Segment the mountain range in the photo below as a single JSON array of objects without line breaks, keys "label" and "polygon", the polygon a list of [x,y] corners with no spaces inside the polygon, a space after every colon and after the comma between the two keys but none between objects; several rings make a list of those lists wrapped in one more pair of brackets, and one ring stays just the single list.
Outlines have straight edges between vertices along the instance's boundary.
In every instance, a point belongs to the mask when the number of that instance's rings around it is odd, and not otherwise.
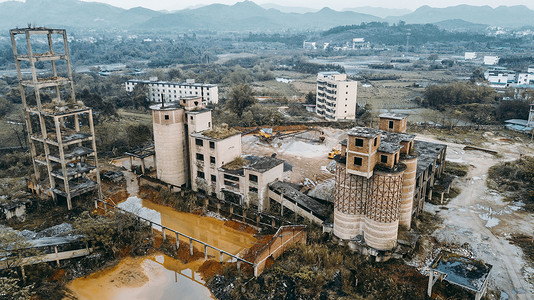
[{"label": "mountain range", "polygon": [[534,26],[534,11],[524,6],[502,6],[498,7],[461,5],[442,8],[423,6],[412,12],[403,11],[372,7],[353,8],[342,11],[333,10],[327,7],[317,11],[300,7],[285,7],[267,3],[263,7],[251,1],[239,2],[233,5],[214,4],[171,12],[156,11],[140,7],[129,9],[124,9],[101,3],[76,0],[26,0],[25,2],[9,1],[0,3],[0,28],[26,27],[29,23],[35,26],[53,26],[76,27],[95,29],[113,28],[118,29],[139,29],[184,31],[195,30],[234,31],[256,31],[269,32],[291,30],[322,30],[337,26],[357,24],[364,22],[384,22],[395,23],[402,20],[408,23],[436,23],[445,27],[479,28],[489,25],[511,27]]}]

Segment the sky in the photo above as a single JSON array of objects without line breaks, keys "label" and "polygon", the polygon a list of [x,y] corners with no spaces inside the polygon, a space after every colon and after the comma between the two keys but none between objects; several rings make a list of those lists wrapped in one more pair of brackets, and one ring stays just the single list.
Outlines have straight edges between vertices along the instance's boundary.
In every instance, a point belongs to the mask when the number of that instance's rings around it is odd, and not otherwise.
[{"label": "sky", "polygon": [[[496,7],[504,4],[508,6],[515,5],[525,5],[534,10],[534,0],[509,0],[505,1],[499,0],[405,0],[401,1],[397,0],[305,0],[254,0],[257,4],[272,3],[287,6],[295,6],[315,8],[319,9],[326,6],[338,10],[345,8],[368,6],[391,8],[405,8],[413,10],[421,6],[426,5],[434,7],[444,7],[465,4],[480,6],[485,5]],[[236,0],[90,0],[81,0],[89,2],[101,2],[124,8],[130,8],[140,6],[156,10],[177,10],[202,5],[214,3],[233,4],[237,2]],[[9,0],[0,0],[1,3]]]}]

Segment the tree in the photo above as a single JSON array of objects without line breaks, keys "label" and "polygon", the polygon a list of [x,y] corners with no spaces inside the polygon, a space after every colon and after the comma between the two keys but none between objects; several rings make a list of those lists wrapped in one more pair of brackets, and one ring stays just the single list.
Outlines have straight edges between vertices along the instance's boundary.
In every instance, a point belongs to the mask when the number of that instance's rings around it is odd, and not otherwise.
[{"label": "tree", "polygon": [[250,86],[245,84],[239,84],[232,89],[230,94],[230,98],[226,101],[226,105],[227,109],[235,113],[240,117],[241,117],[245,109],[255,103],[254,92]]},{"label": "tree", "polygon": [[307,104],[315,105],[316,103],[316,96],[314,92],[310,91],[305,97],[306,103]]},{"label": "tree", "polygon": [[15,278],[4,277],[0,277],[0,299],[23,300],[28,300],[32,298],[33,292],[32,294],[33,285],[23,286],[21,287],[19,279]]},{"label": "tree", "polygon": [[0,97],[0,117],[1,117],[5,115],[10,112],[12,108],[12,104],[7,99]]},{"label": "tree", "polygon": [[152,132],[150,127],[149,126],[142,124],[138,124],[140,125],[132,125],[127,128],[128,146],[131,148],[137,147],[152,140]]}]

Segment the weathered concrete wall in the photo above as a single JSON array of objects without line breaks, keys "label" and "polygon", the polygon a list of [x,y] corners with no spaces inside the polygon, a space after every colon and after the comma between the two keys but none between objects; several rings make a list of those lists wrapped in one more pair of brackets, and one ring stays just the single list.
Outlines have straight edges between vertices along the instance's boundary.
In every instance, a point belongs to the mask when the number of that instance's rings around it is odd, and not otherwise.
[{"label": "weathered concrete wall", "polygon": [[401,160],[407,167],[403,174],[402,190],[400,208],[400,212],[399,223],[401,227],[407,230],[411,228],[412,213],[414,200],[414,194],[416,182],[417,160],[418,160],[416,156]]},{"label": "weathered concrete wall", "polygon": [[188,168],[186,158],[186,145],[187,139],[184,127],[184,111],[180,108],[169,109],[152,110],[153,118],[153,125],[157,171],[157,178],[165,182],[178,186],[186,184],[188,177]]},{"label": "weathered concrete wall", "polygon": [[[269,206],[268,184],[273,182],[277,180],[283,180],[283,174],[284,170],[283,168],[284,164],[282,163],[277,166],[271,169],[261,173],[246,169],[245,172],[245,186],[243,190],[245,193],[245,200],[248,204],[251,201],[249,193],[251,187],[258,189],[258,210],[262,211]],[[256,183],[252,182],[249,178],[250,174],[258,176],[258,182]]]},{"label": "weathered concrete wall", "polygon": [[388,173],[375,171],[373,178],[373,185],[371,197],[366,207],[366,211],[364,231],[364,236],[366,244],[373,248],[380,250],[389,250],[396,246],[399,220],[399,212],[402,188],[402,180],[403,172],[393,173]]},{"label": "weathered concrete wall", "polygon": [[[381,117],[379,121],[379,129],[381,130],[399,133],[404,133],[406,132],[407,122],[407,118],[405,118],[401,120]],[[393,128],[390,128],[390,122],[393,122]]]}]

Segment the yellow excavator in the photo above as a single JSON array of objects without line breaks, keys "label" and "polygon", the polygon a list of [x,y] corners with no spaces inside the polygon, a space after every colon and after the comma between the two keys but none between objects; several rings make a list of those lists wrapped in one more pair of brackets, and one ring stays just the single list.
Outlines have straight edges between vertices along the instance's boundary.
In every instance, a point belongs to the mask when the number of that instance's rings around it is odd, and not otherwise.
[{"label": "yellow excavator", "polygon": [[328,157],[329,159],[333,159],[335,156],[340,154],[341,153],[340,150],[336,149],[337,148],[332,148],[332,150],[328,153]]}]

